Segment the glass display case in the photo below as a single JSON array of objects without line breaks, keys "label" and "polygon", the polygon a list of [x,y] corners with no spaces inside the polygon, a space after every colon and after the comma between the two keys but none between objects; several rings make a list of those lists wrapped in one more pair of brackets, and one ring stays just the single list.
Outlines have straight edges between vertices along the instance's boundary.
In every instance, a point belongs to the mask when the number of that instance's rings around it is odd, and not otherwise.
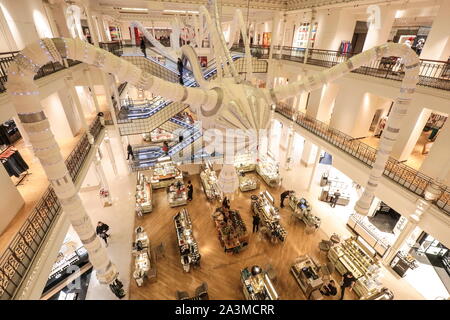
[{"label": "glass display case", "polygon": [[344,182],[337,179],[332,179],[328,178],[327,183],[322,189],[322,191],[319,200],[326,202],[331,202],[332,199],[334,195],[334,193],[338,191],[340,194],[338,201],[335,203],[338,205],[347,206],[350,201],[350,194],[347,189],[348,189],[348,184]]},{"label": "glass display case", "polygon": [[313,291],[318,290],[323,286],[323,282],[319,274],[319,268],[312,258],[307,255],[303,255],[295,259],[294,263],[291,266],[291,272],[300,287],[305,295],[309,299]]},{"label": "glass display case", "polygon": [[191,266],[200,266],[200,261],[201,255],[200,255],[197,242],[194,237],[193,232],[193,228],[191,219],[187,210],[185,208],[179,212],[173,217],[176,233],[177,239],[177,243],[181,258],[181,263],[185,272],[189,272]]},{"label": "glass display case", "polygon": [[244,176],[242,172],[239,176],[239,189],[243,192],[254,190],[258,188],[259,188],[259,183],[258,178],[245,175]]},{"label": "glass display case", "polygon": [[187,203],[187,189],[182,181],[178,180],[170,185],[167,189],[167,196],[170,207],[174,207],[184,205],[188,204]]},{"label": "glass display case", "polygon": [[150,182],[153,189],[162,188],[166,187],[172,184],[174,181],[183,179],[182,173],[173,162],[169,160],[170,161],[162,161],[155,164]]},{"label": "glass display case", "polygon": [[218,207],[212,215],[218,234],[219,240],[225,252],[237,253],[246,248],[247,248],[249,240],[249,235],[245,224],[238,210],[230,210],[223,207]]},{"label": "glass display case", "polygon": [[246,300],[278,300],[279,296],[266,272],[257,266],[253,266],[250,271],[248,267],[242,270],[241,271],[241,281],[243,288],[243,292]]},{"label": "glass display case", "polygon": [[236,155],[234,161],[234,165],[237,171],[240,172],[250,172],[255,170],[256,168],[256,154],[253,154],[249,152],[248,153],[244,153]]},{"label": "glass display case", "polygon": [[150,243],[148,236],[143,227],[140,226],[135,229],[135,241],[133,244],[133,255],[135,256],[133,276],[138,286],[142,286],[146,278],[152,279],[156,278],[156,271],[155,260],[152,254]]},{"label": "glass display case", "polygon": [[202,183],[203,189],[208,200],[217,200],[222,201],[222,192],[218,184],[218,181],[216,173],[212,168],[212,164],[207,160],[202,169],[200,173],[200,178]]},{"label": "glass display case", "polygon": [[287,235],[287,231],[281,226],[280,221],[279,209],[274,206],[274,199],[272,195],[266,190],[258,195],[251,195],[251,203],[252,209],[255,214],[259,215],[262,226],[261,231],[266,233],[268,235],[272,242],[276,242],[277,240],[284,241]]},{"label": "glass display case", "polygon": [[137,176],[136,195],[135,193],[136,201],[136,206],[139,207],[140,212],[144,213],[148,213],[152,211],[152,189],[149,178],[140,172],[138,172]]},{"label": "glass display case", "polygon": [[268,185],[271,187],[275,187],[279,185],[281,177],[280,178],[279,169],[279,164],[274,160],[268,156],[262,156],[256,167],[257,172],[266,183]]},{"label": "glass display case", "polygon": [[319,228],[321,223],[321,218],[312,214],[312,207],[310,203],[306,199],[298,197],[294,194],[289,196],[289,206],[293,211],[292,215],[297,218],[303,221],[307,226],[315,228]]}]

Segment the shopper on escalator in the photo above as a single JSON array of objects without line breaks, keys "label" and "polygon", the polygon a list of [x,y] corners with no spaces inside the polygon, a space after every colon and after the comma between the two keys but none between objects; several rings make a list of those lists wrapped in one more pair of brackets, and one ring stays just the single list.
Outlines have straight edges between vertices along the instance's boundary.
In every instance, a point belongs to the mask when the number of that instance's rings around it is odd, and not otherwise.
[{"label": "shopper on escalator", "polygon": [[145,40],[143,37],[140,44],[140,47],[145,57],[147,57],[146,51],[146,47]]},{"label": "shopper on escalator", "polygon": [[181,59],[182,58],[178,58],[177,62],[177,66],[179,73],[179,80],[181,85],[184,85],[183,76],[183,70],[184,68],[183,63]]},{"label": "shopper on escalator", "polygon": [[133,160],[135,159],[134,154],[132,148],[133,147],[129,144],[128,143],[127,150],[127,159],[128,161],[131,155],[132,159]]},{"label": "shopper on escalator", "polygon": [[168,155],[169,147],[167,142],[165,140],[163,143],[162,150],[165,154],[166,156]]}]

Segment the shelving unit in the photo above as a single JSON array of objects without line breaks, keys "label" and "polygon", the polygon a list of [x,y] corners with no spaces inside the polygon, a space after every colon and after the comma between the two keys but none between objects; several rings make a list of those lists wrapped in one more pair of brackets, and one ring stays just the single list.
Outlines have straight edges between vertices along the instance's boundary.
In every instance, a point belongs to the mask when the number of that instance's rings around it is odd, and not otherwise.
[{"label": "shelving unit", "polygon": [[246,300],[278,300],[279,296],[272,282],[264,270],[259,274],[253,276],[247,267],[241,271],[241,281],[243,288],[243,292]]},{"label": "shelving unit", "polygon": [[[225,208],[221,207],[216,209],[216,210],[212,215],[216,228],[218,232],[218,237],[221,244],[225,252],[237,253],[248,247],[249,237],[247,228],[238,210],[229,210]],[[225,221],[225,217],[228,216],[226,223]]]},{"label": "shelving unit", "polygon": [[222,192],[218,184],[218,181],[216,173],[212,168],[212,164],[207,160],[203,168],[203,169],[200,173],[200,177],[204,192],[208,200],[217,200],[222,201]]},{"label": "shelving unit", "polygon": [[323,282],[321,278],[318,273],[319,268],[315,262],[308,255],[304,255],[297,258],[291,266],[290,270],[295,279],[305,295],[309,299],[313,291],[318,290],[323,286]]},{"label": "shelving unit", "polygon": [[236,154],[234,161],[234,165],[237,171],[244,172],[248,172],[255,171],[256,167],[256,156],[251,154],[252,153],[245,153],[237,155]]},{"label": "shelving unit", "polygon": [[174,207],[184,205],[188,204],[187,203],[187,191],[185,186],[183,182],[181,181],[176,181],[176,182],[169,186],[167,190],[167,196],[170,207]]},{"label": "shelving unit", "polygon": [[267,156],[262,156],[256,167],[256,172],[260,175],[267,185],[271,187],[275,187],[279,185],[281,177],[280,178],[279,169],[279,164]]},{"label": "shelving unit", "polygon": [[135,195],[136,199],[136,203],[140,208],[142,211],[142,213],[147,213],[151,212],[153,207],[152,204],[153,201],[152,196],[152,188],[149,180],[145,175],[140,172],[138,172],[137,177],[136,193]]},{"label": "shelving unit", "polygon": [[194,237],[193,232],[193,228],[191,219],[187,210],[183,209],[173,217],[176,233],[177,239],[177,243],[179,250],[181,258],[181,263],[185,272],[189,272],[191,265],[195,266],[199,266],[201,257],[199,251],[197,242]]},{"label": "shelving unit", "polygon": [[177,180],[183,180],[182,172],[176,166],[172,161],[165,161],[156,163],[153,169],[153,173],[150,182],[153,189],[163,188],[168,186]]}]

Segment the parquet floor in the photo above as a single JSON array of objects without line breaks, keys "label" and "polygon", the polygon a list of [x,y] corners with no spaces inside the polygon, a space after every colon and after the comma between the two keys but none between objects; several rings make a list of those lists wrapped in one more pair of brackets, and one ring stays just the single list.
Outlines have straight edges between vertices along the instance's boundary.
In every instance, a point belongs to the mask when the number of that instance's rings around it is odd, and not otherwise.
[{"label": "parquet floor", "polygon": [[[162,242],[165,246],[165,256],[156,261],[157,271],[156,282],[151,283],[147,280],[142,287],[137,287],[134,279],[130,279],[130,299],[175,299],[176,290],[186,291],[192,296],[196,287],[203,282],[207,282],[209,289],[209,299],[233,299],[240,300],[244,299],[240,278],[240,270],[245,267],[255,265],[264,266],[270,262],[278,274],[274,285],[281,299],[307,299],[290,272],[290,266],[296,257],[307,253],[318,263],[325,263],[325,257],[321,256],[318,247],[319,242],[327,237],[320,229],[312,234],[306,234],[304,224],[299,221],[290,220],[291,210],[287,207],[281,209],[282,224],[288,232],[287,240],[283,243],[272,244],[265,238],[256,233],[251,235],[249,245],[247,249],[235,255],[225,253],[220,245],[211,215],[218,203],[208,202],[202,190],[199,175],[189,177],[194,185],[194,199],[186,206],[190,214],[193,224],[194,235],[198,243],[201,257],[201,267],[187,273],[183,271],[176,243],[176,236],[172,218],[182,207],[170,208],[166,198],[166,191],[162,189],[154,190],[153,196],[154,200],[153,212],[148,214],[141,218],[136,218],[135,224],[144,226],[154,247]],[[244,193],[239,192],[231,202],[231,208],[239,210],[250,232],[252,227],[252,220],[250,204],[250,195],[259,192],[256,190]],[[283,189],[271,189],[260,178],[261,184],[260,190],[269,189],[279,206],[279,196]],[[345,299],[357,299],[356,295],[347,292]],[[336,271],[333,278],[339,283],[340,277]],[[132,271],[134,268],[132,259]]]}]

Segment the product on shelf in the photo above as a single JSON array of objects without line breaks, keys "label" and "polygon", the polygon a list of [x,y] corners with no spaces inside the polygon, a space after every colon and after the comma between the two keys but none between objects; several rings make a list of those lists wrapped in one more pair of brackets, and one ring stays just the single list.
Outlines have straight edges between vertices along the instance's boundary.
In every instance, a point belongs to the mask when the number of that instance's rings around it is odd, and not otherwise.
[{"label": "product on shelf", "polygon": [[173,217],[177,238],[177,242],[181,258],[181,263],[185,272],[189,272],[191,265],[196,266],[200,266],[200,260],[201,256],[199,252],[198,245],[193,235],[192,223],[188,211],[185,209],[183,209]]},{"label": "product on shelf", "polygon": [[327,183],[322,189],[322,191],[319,200],[326,202],[330,202],[334,196],[335,192],[339,192],[340,195],[336,204],[345,206],[349,203],[350,199],[350,195],[348,191],[347,192],[348,187],[347,183],[346,183],[335,178],[334,179],[328,178]]},{"label": "product on shelf", "polygon": [[174,181],[178,180],[182,180],[183,178],[181,170],[177,168],[175,164],[171,161],[164,161],[156,163],[153,169],[153,173],[150,181],[152,185],[153,189],[162,188],[166,187],[173,183]]},{"label": "product on shelf", "polygon": [[135,193],[136,201],[136,205],[140,212],[144,213],[148,213],[152,211],[152,188],[149,179],[145,175],[138,171],[137,177],[136,194]]},{"label": "product on shelf", "polygon": [[234,161],[234,165],[237,171],[240,172],[247,172],[254,171],[256,168],[256,154],[255,154],[248,152],[247,153],[243,153],[236,155]]},{"label": "product on shelf", "polygon": [[246,300],[278,300],[279,298],[278,294],[275,289],[267,273],[258,266],[253,266],[250,271],[248,267],[242,270],[241,271],[241,282],[243,286],[243,292]]},{"label": "product on shelf", "polygon": [[241,216],[237,210],[227,209],[223,207],[219,207],[212,215],[216,228],[218,232],[218,237],[221,244],[225,252],[237,253],[244,249],[248,246],[249,236],[246,226]]},{"label": "product on shelf", "polygon": [[222,192],[218,184],[218,181],[216,173],[212,168],[212,164],[207,160],[200,174],[200,178],[202,183],[203,189],[206,195],[208,200],[214,200],[216,199],[220,201],[222,200]]},{"label": "product on shelf", "polygon": [[142,286],[145,278],[156,278],[156,269],[154,261],[155,259],[152,258],[152,253],[150,243],[148,236],[143,227],[140,226],[135,229],[135,240],[133,249],[133,253],[135,256],[135,268],[133,272],[133,276],[138,286]]},{"label": "product on shelf", "polygon": [[179,180],[170,185],[167,189],[167,194],[169,205],[172,207],[174,207],[187,204],[187,189],[183,182]]},{"label": "product on shelf", "polygon": [[319,268],[312,258],[307,255],[303,255],[295,259],[295,260],[291,267],[291,272],[305,295],[309,299],[313,291],[318,290],[323,286],[323,282],[319,274]]},{"label": "product on shelf", "polygon": [[298,218],[302,220],[306,225],[310,227],[319,228],[322,220],[318,217],[312,214],[312,207],[310,203],[306,199],[298,197],[294,194],[289,196],[289,206],[293,211],[293,215]]},{"label": "product on shelf", "polygon": [[287,231],[281,226],[280,221],[279,209],[274,206],[274,199],[270,193],[266,190],[258,195],[252,195],[251,197],[252,201],[251,205],[254,213],[259,215],[262,226],[261,231],[265,230],[266,234],[275,242],[277,239],[281,241],[285,240],[287,235]]},{"label": "product on shelf", "polygon": [[279,169],[279,164],[274,160],[267,156],[262,156],[256,167],[257,172],[270,187],[275,187],[279,185],[281,177],[280,178]]},{"label": "product on shelf", "polygon": [[254,177],[246,175],[245,176],[243,172],[239,174],[239,188],[242,192],[254,190],[258,188],[259,187],[259,183],[256,177]]}]

